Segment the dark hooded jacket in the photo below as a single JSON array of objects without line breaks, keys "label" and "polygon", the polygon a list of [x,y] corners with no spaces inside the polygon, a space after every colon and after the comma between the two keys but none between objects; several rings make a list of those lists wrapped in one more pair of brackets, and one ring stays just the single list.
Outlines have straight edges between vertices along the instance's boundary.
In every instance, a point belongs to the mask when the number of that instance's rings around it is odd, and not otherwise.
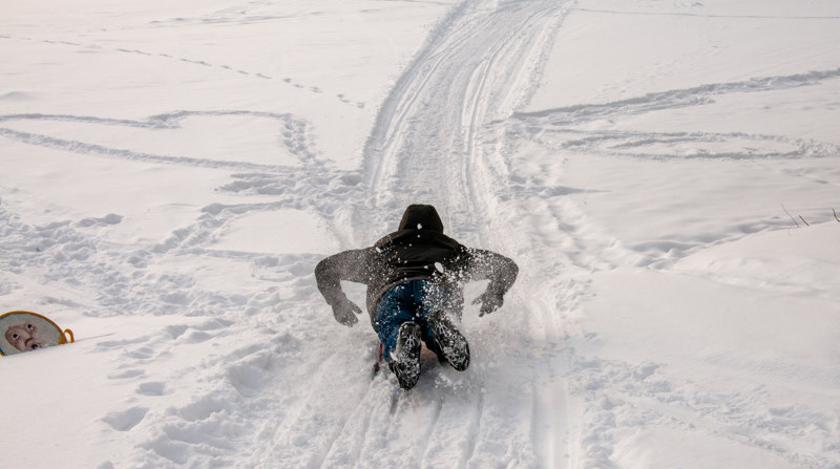
[{"label": "dark hooded jacket", "polygon": [[512,286],[519,269],[511,259],[490,251],[467,248],[443,233],[443,224],[435,208],[430,205],[410,205],[404,213],[398,230],[382,238],[369,248],[345,251],[326,258],[317,265],[315,271],[318,288],[329,304],[334,305],[347,300],[340,286],[342,280],[367,284],[367,307],[372,319],[378,299],[394,285],[411,279],[427,279],[442,285],[449,294],[445,307],[459,318],[463,304],[463,284],[469,281],[489,279],[488,292],[502,296]]}]

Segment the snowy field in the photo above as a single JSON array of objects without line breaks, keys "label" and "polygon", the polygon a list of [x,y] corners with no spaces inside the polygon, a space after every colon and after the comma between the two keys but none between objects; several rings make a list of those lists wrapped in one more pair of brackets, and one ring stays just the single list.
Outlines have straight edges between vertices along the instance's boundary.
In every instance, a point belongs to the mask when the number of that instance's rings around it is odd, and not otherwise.
[{"label": "snowy field", "polygon": [[[6,1],[0,21],[0,310],[26,309],[42,313],[76,332],[77,343],[0,359],[0,410],[6,427],[0,446],[1,468],[340,468],[840,468],[840,226],[831,209],[840,210],[840,4],[835,0],[288,0]],[[386,373],[370,379],[377,339],[364,318],[352,330],[337,324],[314,285],[313,266],[327,254],[367,245],[395,228],[407,203],[434,203],[449,233],[466,244],[495,250],[516,259],[521,272],[502,309],[481,319],[470,305],[462,325],[473,351],[472,367],[464,373],[430,365],[415,389],[404,393]],[[352,299],[363,305],[363,288],[346,284]],[[483,291],[478,283],[467,288],[468,299]]]}]

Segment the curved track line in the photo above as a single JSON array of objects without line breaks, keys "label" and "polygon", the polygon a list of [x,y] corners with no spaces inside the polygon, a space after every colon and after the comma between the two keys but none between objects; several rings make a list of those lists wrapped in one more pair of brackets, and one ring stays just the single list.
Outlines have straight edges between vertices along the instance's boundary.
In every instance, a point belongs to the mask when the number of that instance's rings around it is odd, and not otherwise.
[{"label": "curved track line", "polygon": [[636,97],[611,102],[595,104],[583,104],[529,112],[518,112],[513,115],[515,119],[527,122],[557,125],[578,124],[598,119],[604,119],[615,114],[629,115],[674,108],[707,104],[712,96],[736,93],[773,91],[820,84],[822,81],[840,78],[840,68],[816,70],[796,74],[760,77],[742,81],[706,84],[694,87],[655,92]]}]

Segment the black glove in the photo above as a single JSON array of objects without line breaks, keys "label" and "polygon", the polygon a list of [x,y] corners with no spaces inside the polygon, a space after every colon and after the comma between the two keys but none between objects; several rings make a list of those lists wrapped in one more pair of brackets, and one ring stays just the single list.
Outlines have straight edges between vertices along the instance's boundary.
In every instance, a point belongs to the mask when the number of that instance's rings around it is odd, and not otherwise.
[{"label": "black glove", "polygon": [[345,299],[332,305],[333,312],[336,321],[346,326],[351,327],[359,321],[356,315],[361,314],[361,309],[351,301],[345,298]]},{"label": "black glove", "polygon": [[471,303],[476,304],[482,303],[481,304],[479,315],[480,317],[490,313],[496,310],[502,306],[504,301],[503,299],[503,295],[487,291],[484,292]]}]

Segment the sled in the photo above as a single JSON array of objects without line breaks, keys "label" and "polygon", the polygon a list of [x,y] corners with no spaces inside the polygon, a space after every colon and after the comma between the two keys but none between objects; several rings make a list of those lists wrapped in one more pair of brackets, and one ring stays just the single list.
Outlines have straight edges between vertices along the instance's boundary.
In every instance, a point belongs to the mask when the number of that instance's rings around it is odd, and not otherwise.
[{"label": "sled", "polygon": [[11,311],[0,316],[0,356],[11,355],[57,345],[61,345],[75,342],[73,331],[69,329],[61,329],[55,322],[40,314],[28,311]]}]

